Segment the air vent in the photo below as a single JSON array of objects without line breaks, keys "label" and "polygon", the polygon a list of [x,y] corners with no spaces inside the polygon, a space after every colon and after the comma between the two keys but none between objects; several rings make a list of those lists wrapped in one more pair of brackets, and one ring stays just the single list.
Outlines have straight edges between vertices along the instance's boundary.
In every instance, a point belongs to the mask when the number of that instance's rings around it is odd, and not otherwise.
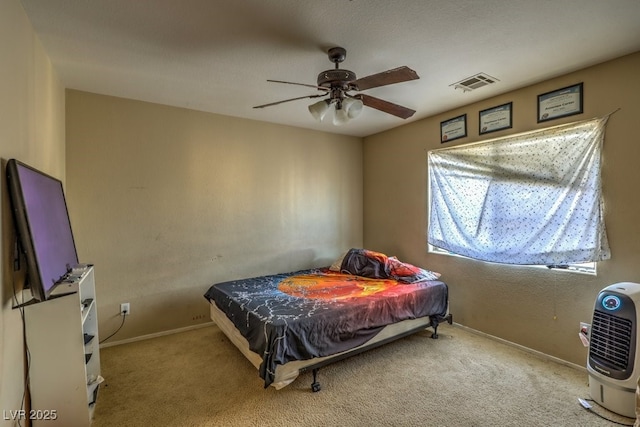
[{"label": "air vent", "polygon": [[603,365],[615,370],[631,373],[630,365],[633,361],[630,357],[630,353],[632,341],[632,323],[630,320],[621,318],[605,313],[598,311],[594,311],[590,347],[590,357],[597,360]]},{"label": "air vent", "polygon": [[495,78],[484,73],[478,73],[478,74],[468,77],[458,82],[451,84],[455,89],[460,89],[464,92],[475,90],[482,87],[495,83],[500,80]]}]

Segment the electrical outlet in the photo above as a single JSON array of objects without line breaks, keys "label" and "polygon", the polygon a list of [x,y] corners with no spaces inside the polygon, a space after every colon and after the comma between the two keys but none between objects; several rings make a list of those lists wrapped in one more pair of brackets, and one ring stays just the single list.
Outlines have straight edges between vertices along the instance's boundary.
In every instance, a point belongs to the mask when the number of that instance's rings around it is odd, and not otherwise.
[{"label": "electrical outlet", "polygon": [[580,332],[586,336],[588,337],[590,335],[591,329],[591,325],[587,323],[583,322],[580,322]]},{"label": "electrical outlet", "polygon": [[125,316],[130,314],[130,303],[126,302],[128,303],[121,303],[120,308],[120,314],[121,316]]}]

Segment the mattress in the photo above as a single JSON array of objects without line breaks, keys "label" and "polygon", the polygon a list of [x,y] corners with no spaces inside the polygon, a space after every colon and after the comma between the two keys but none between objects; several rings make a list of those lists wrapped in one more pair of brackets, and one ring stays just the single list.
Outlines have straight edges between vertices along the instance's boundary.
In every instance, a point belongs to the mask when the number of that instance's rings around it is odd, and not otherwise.
[{"label": "mattress", "polygon": [[[431,325],[429,316],[424,318],[410,319],[386,326],[374,337],[368,342],[364,344],[347,351],[333,355],[304,360],[292,361],[282,365],[277,365],[275,371],[274,379],[271,386],[279,390],[290,384],[307,368],[335,359],[340,358],[350,353],[356,353],[362,350],[409,332],[421,329],[425,329]],[[252,364],[258,370],[263,359],[258,354],[250,350],[248,342],[239,332],[225,314],[225,313],[216,307],[215,303],[210,302],[210,314],[211,318],[218,327]]]},{"label": "mattress", "polygon": [[[265,380],[265,388],[276,381],[276,370],[290,362],[311,360],[343,353],[365,345],[380,335],[386,327],[407,320],[420,319],[426,327],[430,322],[430,318],[445,317],[448,307],[448,288],[443,282],[436,280],[424,280],[414,283],[406,283],[391,279],[378,279],[331,271],[327,269],[311,269],[294,272],[245,279],[221,283],[211,286],[205,295],[213,307],[225,314],[225,323],[217,316],[216,322],[220,326],[228,322],[233,326],[233,333],[227,326],[223,329],[254,365],[258,362],[259,376]],[[245,340],[234,340],[231,336],[238,335]]]}]

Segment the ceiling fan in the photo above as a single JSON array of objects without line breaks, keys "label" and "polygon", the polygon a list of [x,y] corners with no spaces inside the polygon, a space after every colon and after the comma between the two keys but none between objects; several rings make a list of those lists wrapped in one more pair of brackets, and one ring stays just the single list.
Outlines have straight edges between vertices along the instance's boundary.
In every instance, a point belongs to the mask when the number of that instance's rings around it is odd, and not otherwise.
[{"label": "ceiling fan", "polygon": [[355,73],[349,70],[339,68],[339,64],[346,59],[346,50],[341,47],[334,47],[328,50],[328,57],[335,65],[335,69],[323,71],[317,76],[317,85],[298,83],[276,80],[266,80],[271,82],[298,85],[317,89],[324,93],[293,98],[256,106],[252,108],[262,108],[296,100],[308,98],[329,97],[308,106],[310,112],[316,119],[321,121],[326,115],[332,105],[336,108],[333,120],[334,125],[341,125],[358,116],[364,105],[395,116],[404,119],[411,117],[416,111],[369,95],[360,93],[352,94],[348,92],[357,92],[377,87],[418,79],[420,78],[415,71],[405,66],[400,67],[358,79]]}]

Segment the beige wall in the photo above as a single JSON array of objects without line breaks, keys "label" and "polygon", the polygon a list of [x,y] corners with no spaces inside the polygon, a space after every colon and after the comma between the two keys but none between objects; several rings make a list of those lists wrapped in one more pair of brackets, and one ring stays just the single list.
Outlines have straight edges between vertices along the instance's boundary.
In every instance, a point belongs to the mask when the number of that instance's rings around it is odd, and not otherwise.
[{"label": "beige wall", "polygon": [[[16,158],[64,181],[65,160],[64,105],[64,91],[18,0],[0,1],[0,113],[0,156],[2,160],[1,176],[0,209],[2,216],[0,257],[2,273],[0,327],[0,410],[20,410],[24,389],[24,355],[22,327],[19,310],[13,310],[14,283],[18,290],[22,288],[24,273],[14,273],[11,262],[15,237],[4,171],[7,159]],[[1,418],[0,425],[14,425],[12,421]]]},{"label": "beige wall", "polygon": [[[640,82],[637,77],[640,70],[640,52],[628,56],[534,85],[366,138],[364,145],[364,242],[366,247],[397,255],[402,259],[441,272],[450,289],[450,306],[456,322],[583,366],[587,355],[577,336],[579,321],[590,322],[596,295],[604,286],[621,281],[640,281],[640,166],[640,139],[638,132],[640,113]],[[608,114],[620,108],[608,121],[604,146],[603,189],[606,206],[606,222],[613,259],[598,264],[598,276],[552,271],[540,268],[505,266],[441,255],[427,254],[426,245],[427,201],[427,181],[426,159],[428,150],[461,144]],[[584,114],[537,124],[536,95],[584,81]],[[478,137],[478,111],[513,101],[513,128]],[[467,113],[468,137],[446,144],[440,144],[440,121]]]},{"label": "beige wall", "polygon": [[215,282],[330,264],[344,249],[362,245],[362,143],[361,139],[93,94],[68,89],[66,107],[68,200],[80,261],[95,264],[100,329],[101,339],[120,325],[119,307],[122,302],[131,302],[131,313],[124,328],[111,341],[116,341],[198,324],[208,320],[208,305],[202,294]]},{"label": "beige wall", "polygon": [[[64,180],[80,258],[95,263],[102,338],[119,326],[119,303],[131,302],[132,315],[115,341],[196,324],[208,320],[203,293],[212,282],[326,264],[348,247],[364,245],[441,272],[451,289],[451,309],[457,322],[581,365],[587,355],[576,337],[578,321],[589,321],[596,293],[606,285],[620,281],[640,281],[640,205],[635,184],[640,182],[640,143],[636,133],[640,84],[635,78],[640,68],[640,53],[629,56],[366,138],[362,140],[74,91],[67,91],[65,162],[65,93],[18,0],[0,1],[0,158],[16,158]],[[514,128],[489,135],[496,136],[544,127],[536,123],[535,99],[538,94],[581,81],[585,84],[585,114],[554,121],[548,125],[600,116],[621,108],[609,121],[605,144],[603,173],[607,223],[613,258],[600,264],[597,277],[527,268],[507,267],[426,253],[426,151],[439,147],[439,121],[467,112],[470,137],[449,145],[477,141],[477,111],[509,101],[514,102]],[[24,378],[22,326],[18,311],[12,309],[13,283],[20,289],[22,274],[14,275],[10,264],[14,234],[5,190],[1,191],[2,320],[0,324],[0,405],[4,410],[20,409]],[[2,189],[7,186],[2,172]]]}]

